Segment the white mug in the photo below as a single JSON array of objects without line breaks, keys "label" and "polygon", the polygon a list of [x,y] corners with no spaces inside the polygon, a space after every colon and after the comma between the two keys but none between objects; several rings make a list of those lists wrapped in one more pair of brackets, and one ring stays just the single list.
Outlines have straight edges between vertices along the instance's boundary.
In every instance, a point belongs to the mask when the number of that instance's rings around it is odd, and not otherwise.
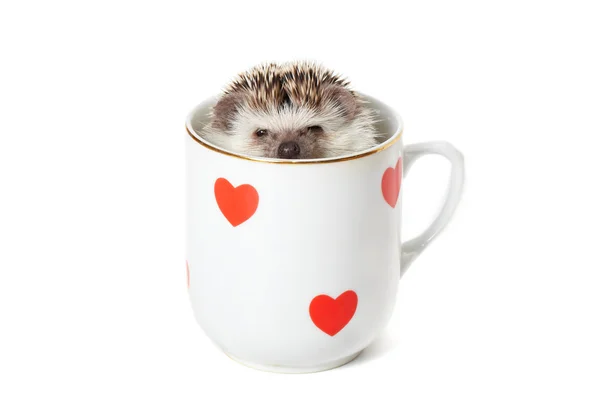
[{"label": "white mug", "polygon": [[[186,125],[187,207],[187,234],[186,257],[188,291],[196,320],[209,338],[231,358],[251,367],[274,372],[315,372],[333,368],[351,361],[376,338],[389,321],[395,302],[399,278],[409,265],[449,221],[460,199],[464,173],[462,155],[448,143],[436,142],[402,146],[402,120],[391,108],[366,95],[368,104],[379,113],[379,130],[388,134],[388,138],[376,147],[359,153],[331,159],[297,160],[266,159],[227,152],[207,142],[197,134],[208,119],[209,110],[216,100],[212,98],[197,106],[188,117]],[[432,153],[442,155],[452,163],[449,189],[439,215],[422,234],[404,243],[400,242],[402,177],[417,158]]]}]

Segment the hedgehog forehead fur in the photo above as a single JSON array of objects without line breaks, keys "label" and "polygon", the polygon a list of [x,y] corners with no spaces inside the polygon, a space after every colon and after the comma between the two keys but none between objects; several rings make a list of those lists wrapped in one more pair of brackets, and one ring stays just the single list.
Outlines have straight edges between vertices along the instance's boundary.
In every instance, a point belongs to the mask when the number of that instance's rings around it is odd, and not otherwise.
[{"label": "hedgehog forehead fur", "polygon": [[224,90],[224,94],[243,93],[247,95],[246,99],[248,106],[254,109],[271,109],[288,105],[299,107],[318,108],[328,101],[327,94],[324,89],[331,85],[344,88],[354,96],[354,93],[350,89],[347,80],[332,71],[314,63],[306,62],[278,64],[273,63],[258,65],[249,70],[238,75]]}]

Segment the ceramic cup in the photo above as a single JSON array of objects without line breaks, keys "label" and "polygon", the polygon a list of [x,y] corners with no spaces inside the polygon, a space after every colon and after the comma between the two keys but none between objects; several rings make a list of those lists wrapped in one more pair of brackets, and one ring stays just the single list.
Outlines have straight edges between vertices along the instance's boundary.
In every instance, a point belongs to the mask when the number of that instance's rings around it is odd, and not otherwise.
[{"label": "ceramic cup", "polygon": [[[315,372],[333,368],[351,361],[381,333],[390,318],[395,302],[399,279],[408,266],[449,221],[459,201],[463,182],[463,156],[445,141],[402,146],[402,119],[390,108],[376,99],[365,96],[380,116],[379,130],[388,133],[387,139],[373,149],[339,158],[310,160],[284,160],[249,157],[224,151],[202,140],[197,133],[207,121],[210,108],[217,99],[210,99],[197,106],[187,119],[186,152],[187,180],[187,285],[195,318],[208,337],[231,358],[254,368],[276,372]],[[451,163],[449,190],[437,218],[422,234],[404,243],[400,240],[402,179],[413,162],[422,155],[435,153],[446,157]]]}]

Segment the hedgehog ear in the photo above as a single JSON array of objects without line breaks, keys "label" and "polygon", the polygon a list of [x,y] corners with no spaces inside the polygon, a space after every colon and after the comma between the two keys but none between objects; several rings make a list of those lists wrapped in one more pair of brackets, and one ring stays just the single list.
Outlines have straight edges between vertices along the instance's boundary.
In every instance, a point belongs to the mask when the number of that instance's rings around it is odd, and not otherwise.
[{"label": "hedgehog ear", "polygon": [[221,130],[225,130],[229,129],[239,107],[243,104],[244,96],[240,93],[228,93],[223,95],[213,107],[213,119],[212,123],[214,127]]},{"label": "hedgehog ear", "polygon": [[323,90],[324,98],[341,108],[343,115],[347,120],[351,120],[358,114],[360,106],[355,95],[348,89],[339,85],[328,85]]}]

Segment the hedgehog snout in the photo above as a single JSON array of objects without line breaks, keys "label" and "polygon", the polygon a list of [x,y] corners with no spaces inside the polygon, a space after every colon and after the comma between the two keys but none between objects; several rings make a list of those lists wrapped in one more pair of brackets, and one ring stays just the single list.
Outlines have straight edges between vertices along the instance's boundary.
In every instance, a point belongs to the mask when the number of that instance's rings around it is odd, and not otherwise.
[{"label": "hedgehog snout", "polygon": [[280,144],[278,148],[278,156],[281,158],[290,159],[297,158],[300,154],[300,147],[298,143],[294,141],[288,141]]}]

